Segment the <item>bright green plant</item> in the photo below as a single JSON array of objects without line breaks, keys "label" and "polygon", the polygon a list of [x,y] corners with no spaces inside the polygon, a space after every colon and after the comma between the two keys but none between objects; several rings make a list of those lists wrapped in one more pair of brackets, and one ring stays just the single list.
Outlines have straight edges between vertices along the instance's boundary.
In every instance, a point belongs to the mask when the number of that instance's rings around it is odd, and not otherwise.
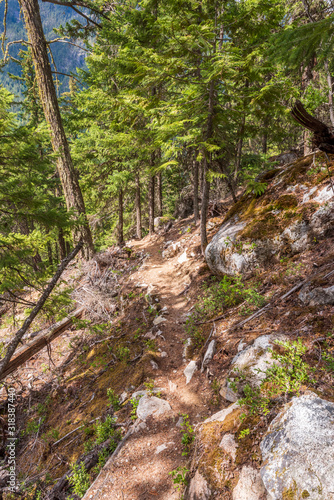
[{"label": "bright green plant", "polygon": [[68,480],[73,489],[73,493],[77,495],[82,498],[87,490],[90,486],[90,478],[88,473],[86,470],[83,462],[81,462],[80,465],[76,464],[75,463],[71,465],[71,469],[72,475],[68,476]]},{"label": "bright green plant", "polygon": [[296,341],[275,341],[276,344],[285,348],[285,354],[280,354],[270,349],[270,351],[274,360],[278,360],[278,364],[274,364],[266,370],[266,377],[265,381],[269,384],[270,389],[268,389],[270,396],[284,392],[289,394],[295,392],[299,395],[299,392],[302,385],[316,382],[312,377],[315,369],[310,367],[303,359],[303,355],[307,352],[307,347],[303,344],[300,338]]},{"label": "bright green plant", "polygon": [[130,356],[130,350],[128,347],[120,346],[116,349],[116,356],[120,361],[124,361],[126,362],[129,360]]},{"label": "bright green plant", "polygon": [[97,422],[95,425],[95,432],[96,438],[95,443],[96,445],[104,443],[108,439],[112,438],[115,446],[120,437],[120,431],[115,429],[114,425],[115,421],[109,414],[103,422]]},{"label": "bright green plant", "polygon": [[[239,400],[239,404],[246,407],[250,415],[256,415],[261,414],[266,416],[269,412],[272,399],[278,395],[284,394],[286,396],[293,394],[299,395],[302,385],[311,384],[316,383],[312,376],[316,370],[303,360],[303,355],[307,352],[307,348],[300,338],[296,341],[276,341],[276,344],[281,346],[285,349],[283,355],[271,349],[269,351],[276,362],[265,370],[265,377],[259,387],[253,387],[247,384],[243,387],[244,396]],[[241,380],[245,378],[241,372],[240,376],[230,383],[233,390],[237,391],[237,383]]]},{"label": "bright green plant", "polygon": [[238,439],[243,439],[245,437],[250,434],[250,430],[251,429],[247,428],[245,429],[240,432],[238,437],[240,438]]},{"label": "bright green plant", "polygon": [[250,194],[249,193],[253,194],[257,197],[261,196],[266,190],[268,185],[264,182],[258,182],[254,180],[251,180],[248,184],[246,190],[246,194]]},{"label": "bright green plant", "polygon": [[189,453],[191,449],[192,444],[195,438],[194,431],[194,430],[189,421],[189,416],[186,414],[182,414],[183,422],[182,420],[181,427],[182,437],[181,441],[184,448],[182,454],[182,456],[187,456]]},{"label": "bright green plant", "polygon": [[107,395],[109,402],[109,406],[113,406],[111,407],[115,410],[113,411],[117,411],[121,408],[121,404],[119,399],[114,390],[110,388],[108,388],[107,391]]},{"label": "bright green plant", "polygon": [[144,341],[145,344],[147,349],[150,351],[151,351],[155,352],[157,349],[156,343],[154,339],[149,339]]},{"label": "bright green plant", "polygon": [[183,467],[179,466],[174,470],[168,473],[172,476],[173,483],[175,488],[177,488],[179,492],[183,486],[187,486],[188,482],[186,478],[187,478],[187,474],[189,473],[189,468],[188,470],[186,466]]},{"label": "bright green plant", "polygon": [[131,416],[131,420],[136,420],[137,418],[136,412],[139,404],[139,400],[142,396],[137,397],[139,398],[133,398],[130,400],[131,406],[132,404]]}]

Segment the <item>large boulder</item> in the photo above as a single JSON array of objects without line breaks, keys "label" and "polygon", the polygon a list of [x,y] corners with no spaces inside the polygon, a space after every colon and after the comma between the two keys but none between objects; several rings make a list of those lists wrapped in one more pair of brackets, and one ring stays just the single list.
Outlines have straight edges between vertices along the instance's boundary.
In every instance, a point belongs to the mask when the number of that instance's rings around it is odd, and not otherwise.
[{"label": "large boulder", "polygon": [[310,500],[334,500],[334,404],[319,398],[316,394],[311,393],[303,396],[293,398],[272,422],[261,444],[263,463],[261,474],[263,482],[268,493],[268,500],[280,500],[284,499],[297,500],[306,498]]}]

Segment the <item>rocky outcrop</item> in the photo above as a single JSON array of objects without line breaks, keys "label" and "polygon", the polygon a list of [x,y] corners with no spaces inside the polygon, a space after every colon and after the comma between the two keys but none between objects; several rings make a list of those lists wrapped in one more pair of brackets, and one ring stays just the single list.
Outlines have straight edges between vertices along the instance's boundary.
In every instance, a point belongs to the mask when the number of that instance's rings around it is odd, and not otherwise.
[{"label": "rocky outcrop", "polygon": [[268,500],[281,500],[287,498],[293,500],[307,498],[311,500],[334,500],[334,449],[333,445],[334,439],[334,404],[324,400],[312,393],[299,397],[295,397],[272,422],[261,444],[263,463],[261,474],[263,482],[268,493]]},{"label": "rocky outcrop", "polygon": [[222,225],[207,247],[205,253],[206,261],[212,272],[218,275],[242,273],[249,271],[258,266],[265,266],[276,256],[289,254],[293,255],[304,251],[326,235],[333,228],[334,212],[334,192],[331,185],[307,187],[302,184],[290,186],[291,179],[296,180],[298,169],[304,169],[308,159],[303,159],[305,165],[300,167],[297,162],[285,169],[278,169],[273,175],[273,180],[267,194],[257,198],[245,194],[228,213]]}]

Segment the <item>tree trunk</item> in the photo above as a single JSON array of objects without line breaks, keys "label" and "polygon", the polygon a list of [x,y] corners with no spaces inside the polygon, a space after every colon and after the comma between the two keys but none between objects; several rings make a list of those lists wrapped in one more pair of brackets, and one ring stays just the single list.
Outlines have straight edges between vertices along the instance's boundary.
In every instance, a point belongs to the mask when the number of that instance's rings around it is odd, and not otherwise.
[{"label": "tree trunk", "polygon": [[[193,183],[194,209],[194,221],[196,225],[198,223],[197,222],[199,218],[199,202],[198,195],[199,175],[199,163],[196,159],[196,157],[195,157],[193,161]],[[196,152],[195,155],[196,156]]]},{"label": "tree trunk", "polygon": [[139,175],[137,172],[136,177],[136,196],[135,200],[136,210],[136,228],[137,238],[140,239],[142,238],[142,233],[141,212],[141,195],[140,184]]},{"label": "tree trunk", "polygon": [[155,215],[154,211],[155,199],[155,176],[153,175],[154,176],[150,176],[149,183],[149,233],[151,236],[154,232],[154,219]]},{"label": "tree trunk", "polygon": [[327,76],[328,90],[328,100],[329,106],[330,118],[332,126],[334,126],[334,118],[333,99],[333,85],[331,73],[330,73],[327,60],[326,59],[324,64]]},{"label": "tree trunk", "polygon": [[63,231],[60,227],[58,235],[58,240],[60,252],[60,260],[63,260],[66,256],[66,245],[64,237]]},{"label": "tree trunk", "polygon": [[[154,233],[154,229],[155,207],[155,177],[154,175],[150,175],[149,184],[148,190],[149,190],[148,196],[149,208],[149,235],[152,235]],[[155,153],[154,151],[151,155],[151,166],[153,170],[153,168],[155,164]]]},{"label": "tree trunk", "polygon": [[162,196],[162,175],[160,171],[157,175],[157,186],[156,190],[157,194],[157,215],[158,217],[162,217],[163,213]]},{"label": "tree trunk", "polygon": [[224,176],[224,180],[232,196],[234,203],[236,203],[238,201],[236,195],[235,190],[233,186],[232,181],[230,177],[227,169],[222,158],[218,158],[217,161],[219,168]]},{"label": "tree trunk", "polygon": [[305,129],[303,133],[304,147],[304,156],[308,155],[312,153],[312,148],[310,144],[311,138],[310,140],[311,135],[310,131],[306,130]]},{"label": "tree trunk", "polygon": [[203,165],[203,188],[202,195],[201,218],[200,232],[201,238],[201,249],[203,256],[208,243],[207,238],[206,226],[207,218],[207,214],[209,199],[210,183],[207,178],[208,167],[207,162],[205,155],[204,154]]},{"label": "tree trunk", "polygon": [[235,167],[234,176],[233,178],[235,183],[237,183],[237,181],[241,165],[241,161],[243,144],[243,140],[244,136],[245,128],[246,113],[244,112],[243,114],[241,123],[239,131],[239,138],[236,150],[236,156]]},{"label": "tree trunk", "polygon": [[119,219],[118,222],[118,239],[117,243],[120,247],[124,245],[124,241],[123,226],[124,226],[123,221],[123,189],[121,188],[119,189],[118,204]]},{"label": "tree trunk", "polygon": [[41,101],[46,120],[49,126],[53,150],[57,156],[57,166],[65,198],[67,209],[73,209],[77,217],[81,216],[83,220],[83,224],[74,230],[74,239],[77,243],[81,238],[84,243],[83,253],[85,258],[90,258],[93,254],[93,245],[91,233],[85,213],[85,208],[83,199],[79,184],[75,172],[70,153],[69,147],[62,123],[58,102],[47,51],[47,45],[44,36],[39,7],[38,0],[19,0],[20,5],[23,12],[26,28],[33,58]]}]

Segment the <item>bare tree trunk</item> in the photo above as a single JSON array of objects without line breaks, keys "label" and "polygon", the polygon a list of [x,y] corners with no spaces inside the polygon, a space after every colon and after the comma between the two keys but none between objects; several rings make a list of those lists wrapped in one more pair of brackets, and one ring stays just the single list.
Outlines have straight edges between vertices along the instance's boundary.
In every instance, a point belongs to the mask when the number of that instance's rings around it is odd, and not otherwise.
[{"label": "bare tree trunk", "polygon": [[193,182],[194,210],[194,221],[196,225],[198,223],[197,222],[199,218],[199,201],[198,197],[199,177],[199,163],[196,159],[196,154],[195,152],[195,157],[193,161]]},{"label": "bare tree trunk", "polygon": [[210,183],[207,178],[208,167],[207,162],[206,156],[204,154],[203,165],[203,188],[202,195],[201,218],[200,232],[201,238],[201,249],[203,256],[208,243],[207,238],[206,224],[207,222],[207,214],[209,199]]},{"label": "bare tree trunk", "polygon": [[142,233],[141,212],[141,195],[140,184],[139,175],[137,172],[136,177],[136,196],[135,200],[136,210],[136,228],[137,238],[140,239],[142,238]]},{"label": "bare tree trunk", "polygon": [[154,219],[155,215],[154,211],[155,199],[155,175],[151,176],[150,175],[149,184],[149,233],[151,236],[154,232]]},{"label": "bare tree trunk", "polygon": [[58,240],[60,252],[60,260],[62,260],[65,258],[66,254],[66,244],[64,238],[63,230],[60,227],[58,235]]},{"label": "bare tree trunk", "polygon": [[[148,190],[149,190],[148,196],[149,208],[149,235],[152,235],[154,233],[154,229],[155,207],[155,177],[154,175],[150,175],[149,184]],[[153,168],[155,164],[155,153],[154,151],[151,155],[151,166],[153,170]]]},{"label": "bare tree trunk", "polygon": [[157,215],[158,217],[162,217],[163,213],[162,194],[162,176],[161,172],[159,172],[156,177],[157,179],[157,185],[156,189],[157,195]]},{"label": "bare tree trunk", "polygon": [[77,243],[81,238],[84,243],[84,249],[83,251],[85,258],[90,258],[93,254],[93,245],[91,233],[85,213],[85,207],[81,191],[71,158],[69,147],[62,123],[57,97],[48,56],[46,40],[45,39],[40,14],[38,0],[19,0],[20,5],[24,15],[25,24],[32,53],[37,79],[39,91],[45,117],[50,129],[51,140],[53,149],[57,156],[57,166],[65,198],[67,209],[73,209],[77,216],[83,217],[83,223],[78,228],[74,230],[74,239]]},{"label": "bare tree trunk", "polygon": [[123,226],[124,226],[123,219],[123,189],[121,188],[119,189],[118,202],[118,213],[119,217],[118,224],[118,239],[117,243],[120,247],[124,245],[124,241]]}]

